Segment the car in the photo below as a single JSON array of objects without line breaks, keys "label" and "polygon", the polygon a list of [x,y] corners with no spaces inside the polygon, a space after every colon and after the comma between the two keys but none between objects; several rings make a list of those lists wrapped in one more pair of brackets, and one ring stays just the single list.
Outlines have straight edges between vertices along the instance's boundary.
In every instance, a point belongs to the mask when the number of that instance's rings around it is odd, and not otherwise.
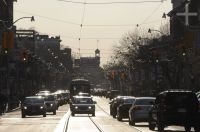
[{"label": "car", "polygon": [[43,117],[46,117],[46,106],[45,102],[44,97],[40,96],[29,96],[25,98],[22,104],[21,108],[21,112],[22,118],[25,118],[27,114],[28,116],[35,115],[43,115]]},{"label": "car", "polygon": [[151,110],[149,114],[149,129],[154,131],[155,127],[158,127],[158,131],[163,131],[165,127],[172,125],[183,126],[185,126],[184,127],[186,131],[190,131],[191,127],[194,127],[195,131],[200,131],[200,125],[199,127],[200,118],[199,113],[200,113],[199,109],[200,109],[198,100],[196,95],[194,92],[185,90],[166,90],[168,91],[161,92],[156,98],[155,103]]},{"label": "car", "polygon": [[78,96],[88,96],[89,98],[90,94],[89,93],[85,93],[82,92],[78,93]]},{"label": "car", "polygon": [[58,106],[57,107],[57,102],[55,96],[51,94],[44,96],[46,107],[46,111],[49,112],[53,112],[54,115],[56,115],[56,111]]},{"label": "car", "polygon": [[131,97],[133,96],[116,96],[118,97],[114,98],[110,104],[110,114],[114,117],[112,118],[116,118],[117,112],[117,110],[118,106],[119,106],[125,102],[123,101],[127,98]]},{"label": "car", "polygon": [[120,91],[118,90],[113,89],[111,90],[110,91],[108,97],[110,100],[120,95]]},{"label": "car", "polygon": [[128,118],[129,117],[128,114],[129,116],[128,112],[130,108],[135,101],[135,97],[129,97],[124,99],[124,103],[118,106],[117,111],[117,119],[118,121],[122,121],[123,118]]},{"label": "car", "polygon": [[95,116],[95,106],[96,102],[94,101],[93,101],[92,97],[80,96],[73,96],[71,103],[70,109],[71,111],[71,115],[74,116],[76,114],[92,114],[92,116]]},{"label": "car", "polygon": [[134,127],[135,123],[140,122],[148,122],[149,118],[149,112],[154,103],[155,99],[155,97],[137,97],[135,101],[132,105],[130,109],[129,110],[129,125],[133,125]]}]

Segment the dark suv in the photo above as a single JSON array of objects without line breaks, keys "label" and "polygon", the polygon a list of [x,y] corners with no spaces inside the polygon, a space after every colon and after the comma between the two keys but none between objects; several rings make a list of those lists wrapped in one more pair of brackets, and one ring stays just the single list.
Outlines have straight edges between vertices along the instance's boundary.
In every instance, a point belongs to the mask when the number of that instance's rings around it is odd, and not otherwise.
[{"label": "dark suv", "polygon": [[199,115],[199,103],[196,94],[190,91],[180,90],[168,90],[170,91],[165,91],[159,94],[156,98],[155,103],[149,114],[149,128],[150,130],[154,130],[156,126],[158,127],[158,131],[163,131],[164,127],[172,125],[184,126],[186,131],[190,131],[191,127],[194,127],[195,131],[199,131],[200,127],[198,123],[200,122]]}]

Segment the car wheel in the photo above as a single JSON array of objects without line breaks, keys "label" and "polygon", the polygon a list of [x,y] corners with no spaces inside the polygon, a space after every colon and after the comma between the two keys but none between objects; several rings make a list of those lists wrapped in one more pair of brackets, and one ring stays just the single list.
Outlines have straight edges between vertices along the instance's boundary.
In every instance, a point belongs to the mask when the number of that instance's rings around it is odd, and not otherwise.
[{"label": "car wheel", "polygon": [[164,125],[160,123],[158,125],[158,130],[159,132],[164,131]]},{"label": "car wheel", "polygon": [[54,110],[53,113],[53,115],[56,115],[56,110]]},{"label": "car wheel", "polygon": [[116,114],[112,113],[114,114],[112,114],[113,118],[116,118]]},{"label": "car wheel", "polygon": [[190,132],[191,128],[192,127],[187,125],[185,126],[184,127],[186,132]]},{"label": "car wheel", "polygon": [[200,132],[200,125],[199,127],[198,125],[194,127],[195,132]]},{"label": "car wheel", "polygon": [[117,116],[117,120],[120,121],[122,121],[122,117],[119,113]]},{"label": "car wheel", "polygon": [[26,116],[23,112],[22,114],[22,118],[25,118]]},{"label": "car wheel", "polygon": [[149,129],[153,131],[155,129],[156,125],[157,124],[149,123]]},{"label": "car wheel", "polygon": [[43,117],[46,117],[46,111],[43,115]]},{"label": "car wheel", "polygon": [[129,125],[134,126],[135,126],[135,122],[129,118]]},{"label": "car wheel", "polygon": [[95,116],[95,112],[94,113],[93,111],[92,116]]}]

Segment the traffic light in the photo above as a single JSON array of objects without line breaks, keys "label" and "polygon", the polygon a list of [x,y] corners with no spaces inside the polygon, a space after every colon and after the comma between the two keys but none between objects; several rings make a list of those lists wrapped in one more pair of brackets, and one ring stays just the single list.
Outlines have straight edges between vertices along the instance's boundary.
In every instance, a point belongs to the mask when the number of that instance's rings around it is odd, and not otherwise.
[{"label": "traffic light", "polygon": [[28,57],[28,54],[26,50],[22,50],[21,55],[21,60],[23,61],[27,61]]},{"label": "traffic light", "polygon": [[152,57],[155,62],[158,63],[160,59],[160,53],[159,52],[154,50],[153,52],[152,50]]},{"label": "traffic light", "polygon": [[111,79],[114,80],[115,78],[115,73],[114,69],[111,73]]},{"label": "traffic light", "polygon": [[126,79],[126,75],[125,72],[121,72],[120,75],[121,80],[125,80]]}]

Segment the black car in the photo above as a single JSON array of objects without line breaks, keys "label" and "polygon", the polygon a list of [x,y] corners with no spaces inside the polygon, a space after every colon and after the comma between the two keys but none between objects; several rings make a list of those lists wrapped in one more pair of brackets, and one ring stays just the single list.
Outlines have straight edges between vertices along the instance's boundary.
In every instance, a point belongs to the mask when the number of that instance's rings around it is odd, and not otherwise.
[{"label": "black car", "polygon": [[116,119],[117,111],[118,106],[120,106],[122,104],[124,104],[124,100],[127,98],[131,97],[133,96],[117,96],[117,97],[112,100],[111,99],[110,106],[110,115],[112,115],[114,119],[115,117]]},{"label": "black car", "polygon": [[199,122],[200,122],[199,115],[199,103],[196,94],[190,91],[180,90],[170,90],[160,93],[156,98],[155,103],[151,110],[149,114],[149,128],[150,130],[154,130],[157,125],[159,131],[163,131],[166,126],[174,125],[183,126],[184,126],[186,131],[190,131],[191,127],[194,127],[195,131],[200,131],[200,127]]},{"label": "black car", "polygon": [[27,114],[28,115],[30,116],[33,115],[43,115],[43,117],[46,117],[46,105],[44,99],[44,97],[40,96],[29,96],[28,98],[27,96],[22,104],[21,109],[22,118],[25,118]]},{"label": "black car", "polygon": [[57,105],[56,99],[54,95],[50,94],[49,95],[45,95],[44,98],[45,98],[46,110],[48,112],[53,112],[54,115],[56,115],[56,111],[58,106]]},{"label": "black car", "polygon": [[71,115],[74,116],[76,114],[92,114],[92,116],[95,116],[95,106],[96,102],[92,100],[92,97],[80,96],[74,96],[71,102],[70,111],[71,109]]},{"label": "black car", "polygon": [[124,118],[128,118],[129,116],[129,110],[132,105],[135,101],[135,97],[129,97],[124,99],[124,103],[118,106],[117,111],[117,120],[120,121]]}]

